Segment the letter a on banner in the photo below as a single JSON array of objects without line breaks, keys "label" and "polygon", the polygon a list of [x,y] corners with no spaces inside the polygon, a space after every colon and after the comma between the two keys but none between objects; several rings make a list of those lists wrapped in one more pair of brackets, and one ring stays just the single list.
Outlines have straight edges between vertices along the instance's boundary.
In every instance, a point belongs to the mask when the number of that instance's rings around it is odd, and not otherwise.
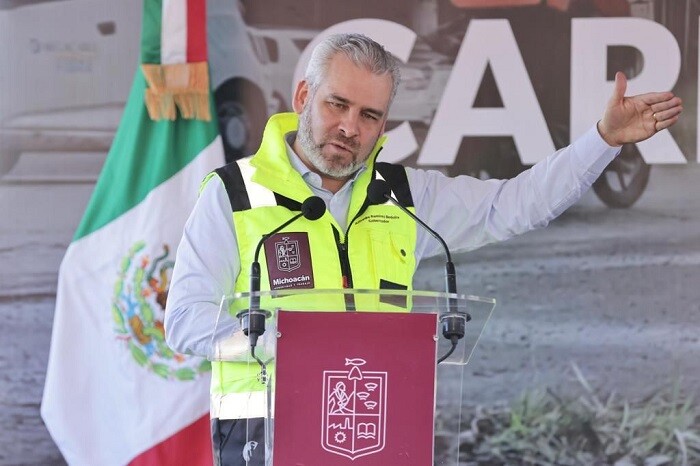
[{"label": "letter a on banner", "polygon": [[[454,162],[463,136],[512,136],[523,164],[534,164],[553,152],[555,148],[508,20],[471,20],[457,58],[418,160],[420,165],[450,165]],[[477,108],[473,107],[487,64],[491,66],[496,83],[503,102],[503,108]]]}]

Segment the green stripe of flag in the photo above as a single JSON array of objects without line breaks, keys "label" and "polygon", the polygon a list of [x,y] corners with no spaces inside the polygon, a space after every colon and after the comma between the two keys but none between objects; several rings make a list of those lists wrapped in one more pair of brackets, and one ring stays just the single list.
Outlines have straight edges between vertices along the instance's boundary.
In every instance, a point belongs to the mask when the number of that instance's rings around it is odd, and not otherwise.
[{"label": "green stripe of flag", "polygon": [[[164,120],[152,121],[149,117],[144,103],[145,79],[139,69],[136,75],[122,119],[98,181],[85,213],[74,237],[77,240],[101,228],[141,202],[150,191],[177,173],[200,154],[218,135],[218,128],[215,121],[186,120],[178,117],[175,121]],[[210,95],[210,107],[212,115],[216,114]],[[164,208],[177,208],[177,206],[164,206]],[[193,180],[194,184],[202,180]]]},{"label": "green stripe of flag", "polygon": [[161,46],[162,14],[162,0],[144,0],[142,31],[141,42],[141,63],[156,64],[161,64]]}]

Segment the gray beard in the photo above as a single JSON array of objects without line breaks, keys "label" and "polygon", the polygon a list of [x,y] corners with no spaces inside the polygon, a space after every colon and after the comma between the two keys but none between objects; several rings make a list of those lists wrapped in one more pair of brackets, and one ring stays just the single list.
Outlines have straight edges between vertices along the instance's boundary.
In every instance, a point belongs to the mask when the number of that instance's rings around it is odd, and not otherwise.
[{"label": "gray beard", "polygon": [[299,126],[297,136],[298,140],[306,158],[318,172],[329,177],[337,179],[344,179],[349,177],[363,166],[366,160],[354,160],[343,166],[339,166],[331,163],[323,157],[321,150],[321,146],[314,141],[312,131],[310,105],[307,105],[302,111],[299,120]]}]

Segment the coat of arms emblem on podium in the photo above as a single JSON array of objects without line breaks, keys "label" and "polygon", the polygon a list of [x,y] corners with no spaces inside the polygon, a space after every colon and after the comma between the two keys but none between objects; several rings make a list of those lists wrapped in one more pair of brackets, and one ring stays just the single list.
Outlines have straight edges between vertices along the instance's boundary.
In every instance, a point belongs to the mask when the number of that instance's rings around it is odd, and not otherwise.
[{"label": "coat of arms emblem on podium", "polygon": [[323,397],[322,446],[324,450],[346,457],[352,460],[381,451],[384,447],[386,434],[387,390],[387,372],[373,371],[362,371],[360,367],[366,364],[365,360],[358,358],[345,358],[345,365],[348,370],[323,371]]}]

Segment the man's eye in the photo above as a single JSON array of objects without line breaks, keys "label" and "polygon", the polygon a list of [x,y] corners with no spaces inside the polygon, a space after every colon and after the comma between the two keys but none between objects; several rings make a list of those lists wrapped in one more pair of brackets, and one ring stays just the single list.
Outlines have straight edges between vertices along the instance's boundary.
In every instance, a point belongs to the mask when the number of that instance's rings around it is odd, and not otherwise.
[{"label": "man's eye", "polygon": [[375,122],[378,118],[373,114],[369,113],[364,113],[363,115],[366,119],[375,120]]},{"label": "man's eye", "polygon": [[341,103],[337,102],[334,102],[332,101],[328,103],[334,108],[335,108],[339,109],[344,108],[345,105]]}]

